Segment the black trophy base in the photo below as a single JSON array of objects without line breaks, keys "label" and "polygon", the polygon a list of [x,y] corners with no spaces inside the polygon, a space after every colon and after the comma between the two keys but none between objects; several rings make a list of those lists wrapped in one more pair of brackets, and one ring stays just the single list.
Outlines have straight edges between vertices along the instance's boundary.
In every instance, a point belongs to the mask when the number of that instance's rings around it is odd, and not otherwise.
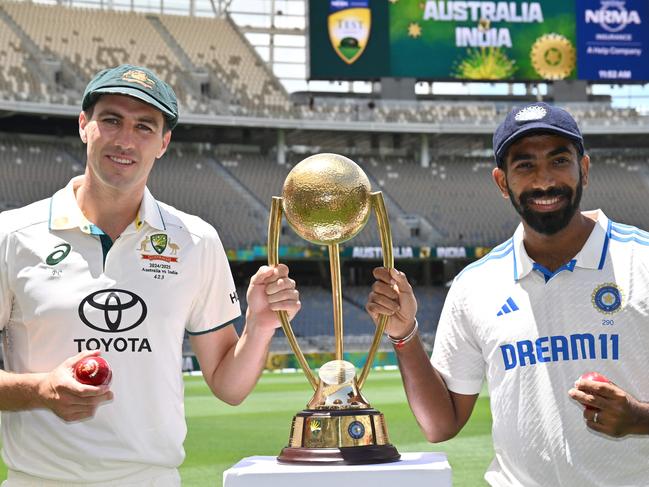
[{"label": "black trophy base", "polygon": [[355,465],[385,463],[395,462],[400,459],[400,455],[392,444],[382,445],[356,446],[350,447],[326,448],[285,447],[277,458],[278,462],[284,464],[317,465]]}]

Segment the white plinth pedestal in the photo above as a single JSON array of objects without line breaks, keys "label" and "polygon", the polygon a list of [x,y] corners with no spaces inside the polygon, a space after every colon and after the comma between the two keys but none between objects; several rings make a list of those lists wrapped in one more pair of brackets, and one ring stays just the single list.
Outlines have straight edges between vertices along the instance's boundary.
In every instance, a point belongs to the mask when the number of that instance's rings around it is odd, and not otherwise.
[{"label": "white plinth pedestal", "polygon": [[245,458],[223,473],[223,487],[328,487],[344,485],[353,485],[377,487],[451,487],[451,468],[444,453],[401,453],[401,460],[397,462],[367,465],[287,465],[278,463],[276,457],[264,456],[255,456]]}]

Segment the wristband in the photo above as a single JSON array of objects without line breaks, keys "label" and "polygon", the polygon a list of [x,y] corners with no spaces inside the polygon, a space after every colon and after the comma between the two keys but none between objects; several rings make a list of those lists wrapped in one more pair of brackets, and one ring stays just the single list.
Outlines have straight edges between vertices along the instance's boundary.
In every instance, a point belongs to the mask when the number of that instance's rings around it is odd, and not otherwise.
[{"label": "wristband", "polygon": [[396,339],[388,334],[386,334],[387,337],[393,345],[394,345],[395,349],[400,349],[407,343],[412,340],[417,333],[418,329],[418,322],[416,317],[414,321],[414,326],[410,333],[404,337],[400,339]]}]

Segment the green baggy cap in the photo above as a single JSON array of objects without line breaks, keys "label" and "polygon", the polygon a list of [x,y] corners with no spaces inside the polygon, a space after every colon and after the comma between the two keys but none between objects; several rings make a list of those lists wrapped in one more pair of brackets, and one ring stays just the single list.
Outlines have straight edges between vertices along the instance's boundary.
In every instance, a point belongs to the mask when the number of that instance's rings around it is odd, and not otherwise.
[{"label": "green baggy cap", "polygon": [[178,107],[176,95],[171,87],[147,68],[125,64],[117,67],[102,70],[89,82],[85,90],[82,102],[82,109],[86,110],[93,105],[101,94],[121,94],[131,96],[139,99],[161,111],[166,119],[170,129],[174,128],[178,121]]}]

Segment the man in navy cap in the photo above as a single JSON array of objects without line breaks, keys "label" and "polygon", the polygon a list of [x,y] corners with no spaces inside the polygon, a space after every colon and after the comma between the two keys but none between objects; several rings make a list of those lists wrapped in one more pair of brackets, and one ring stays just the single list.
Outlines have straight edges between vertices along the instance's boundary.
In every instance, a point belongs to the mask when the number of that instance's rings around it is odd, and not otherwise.
[{"label": "man in navy cap", "polygon": [[[275,311],[286,310],[291,317],[300,309],[299,296],[285,266],[263,267],[251,278],[245,327],[240,339],[231,323],[241,314],[236,289],[221,241],[212,225],[155,200],[145,185],[156,160],[164,155],[179,117],[176,97],[171,87],[146,68],[126,65],[101,71],[86,87],[79,119],[79,135],[87,150],[86,171],[50,198],[0,215],[0,327],[3,331],[5,370],[0,372],[0,409],[2,413],[3,458],[9,470],[5,487],[83,485],[101,487],[179,486],[178,467],[184,459],[183,443],[186,432],[183,403],[182,342],[186,330],[206,381],[214,395],[231,404],[239,404],[253,388],[263,368],[271,337],[279,324]],[[90,385],[75,380],[74,366],[80,359],[101,354],[112,366],[112,384]]]},{"label": "man in navy cap", "polygon": [[[494,459],[484,477],[492,486],[646,485],[649,478],[649,379],[646,348],[649,341],[649,234],[634,227],[611,222],[602,211],[580,212],[580,199],[589,177],[590,159],[584,151],[583,138],[575,121],[566,110],[543,103],[534,103],[512,110],[493,135],[496,168],[491,173],[500,193],[514,205],[522,220],[514,236],[462,271],[453,281],[439,322],[432,358],[428,357],[417,334],[416,299],[404,273],[379,268],[366,308],[376,321],[380,312],[391,316],[387,331],[396,351],[409,403],[428,441],[438,442],[453,438],[467,422],[486,378],[493,419]],[[598,371],[597,381],[581,377],[588,371]]]}]

